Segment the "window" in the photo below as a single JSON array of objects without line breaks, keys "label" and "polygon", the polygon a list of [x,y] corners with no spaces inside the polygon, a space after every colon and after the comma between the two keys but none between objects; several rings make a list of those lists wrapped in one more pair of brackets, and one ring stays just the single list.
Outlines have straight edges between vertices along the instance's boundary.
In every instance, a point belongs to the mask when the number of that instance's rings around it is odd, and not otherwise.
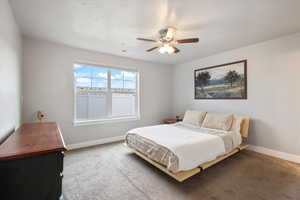
[{"label": "window", "polygon": [[105,121],[114,121],[134,119],[138,119],[139,115],[138,98],[138,92],[137,88],[138,82],[138,74],[136,71],[132,71],[95,66],[80,64],[74,64],[75,104],[75,124],[84,124],[92,122]]}]

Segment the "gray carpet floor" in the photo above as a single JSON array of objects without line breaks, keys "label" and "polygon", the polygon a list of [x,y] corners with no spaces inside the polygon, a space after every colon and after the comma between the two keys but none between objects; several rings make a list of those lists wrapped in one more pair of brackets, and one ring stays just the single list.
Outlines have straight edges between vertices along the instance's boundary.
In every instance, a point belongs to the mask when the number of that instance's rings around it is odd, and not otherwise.
[{"label": "gray carpet floor", "polygon": [[63,190],[65,200],[201,200],[272,200],[276,199],[283,200],[300,199],[300,165],[263,155],[250,151],[246,150],[235,155],[181,183],[176,181],[132,153],[124,146],[120,143],[114,143],[73,151],[66,153],[64,169]]}]

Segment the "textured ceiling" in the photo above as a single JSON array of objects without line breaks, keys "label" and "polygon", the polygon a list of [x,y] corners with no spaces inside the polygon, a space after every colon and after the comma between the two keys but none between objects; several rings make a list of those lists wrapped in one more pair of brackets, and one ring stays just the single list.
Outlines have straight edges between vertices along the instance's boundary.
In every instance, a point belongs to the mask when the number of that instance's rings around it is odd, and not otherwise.
[{"label": "textured ceiling", "polygon": [[[271,39],[300,31],[300,0],[172,0],[10,0],[11,5],[23,35],[65,44],[76,47],[137,59],[161,63],[176,64],[228,50]],[[149,42],[137,41],[136,37],[156,38],[158,30],[167,26],[175,26],[178,30],[176,37],[180,38],[199,37],[200,41],[196,44],[179,44],[180,53],[175,55],[162,55],[155,51],[148,53],[144,51],[156,45]]]}]

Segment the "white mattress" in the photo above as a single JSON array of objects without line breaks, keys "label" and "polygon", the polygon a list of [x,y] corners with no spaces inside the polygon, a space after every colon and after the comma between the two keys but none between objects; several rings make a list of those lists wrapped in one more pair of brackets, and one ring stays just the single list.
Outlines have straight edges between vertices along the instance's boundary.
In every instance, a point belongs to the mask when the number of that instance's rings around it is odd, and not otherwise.
[{"label": "white mattress", "polygon": [[192,169],[206,162],[211,161],[215,159],[219,156],[224,155],[226,152],[224,141],[219,135],[226,134],[231,134],[232,141],[233,147],[238,146],[241,142],[241,138],[240,134],[231,133],[218,130],[198,128],[196,127],[188,127],[182,124],[177,124],[173,125],[161,125],[138,128],[128,131],[128,133],[135,134],[153,141],[158,144],[167,148],[173,152],[178,158],[178,171],[183,171]]}]

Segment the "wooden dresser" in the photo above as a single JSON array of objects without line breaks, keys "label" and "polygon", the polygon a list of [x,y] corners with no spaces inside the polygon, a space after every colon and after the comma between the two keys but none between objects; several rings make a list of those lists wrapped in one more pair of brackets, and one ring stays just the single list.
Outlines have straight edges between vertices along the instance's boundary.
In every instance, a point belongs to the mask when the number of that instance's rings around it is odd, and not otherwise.
[{"label": "wooden dresser", "polygon": [[6,139],[0,146],[0,186],[1,190],[0,195],[0,200],[56,200],[63,199],[62,194],[63,162],[64,152],[66,149],[62,135],[57,124],[55,123],[33,123],[29,124],[24,124],[15,132]]}]

